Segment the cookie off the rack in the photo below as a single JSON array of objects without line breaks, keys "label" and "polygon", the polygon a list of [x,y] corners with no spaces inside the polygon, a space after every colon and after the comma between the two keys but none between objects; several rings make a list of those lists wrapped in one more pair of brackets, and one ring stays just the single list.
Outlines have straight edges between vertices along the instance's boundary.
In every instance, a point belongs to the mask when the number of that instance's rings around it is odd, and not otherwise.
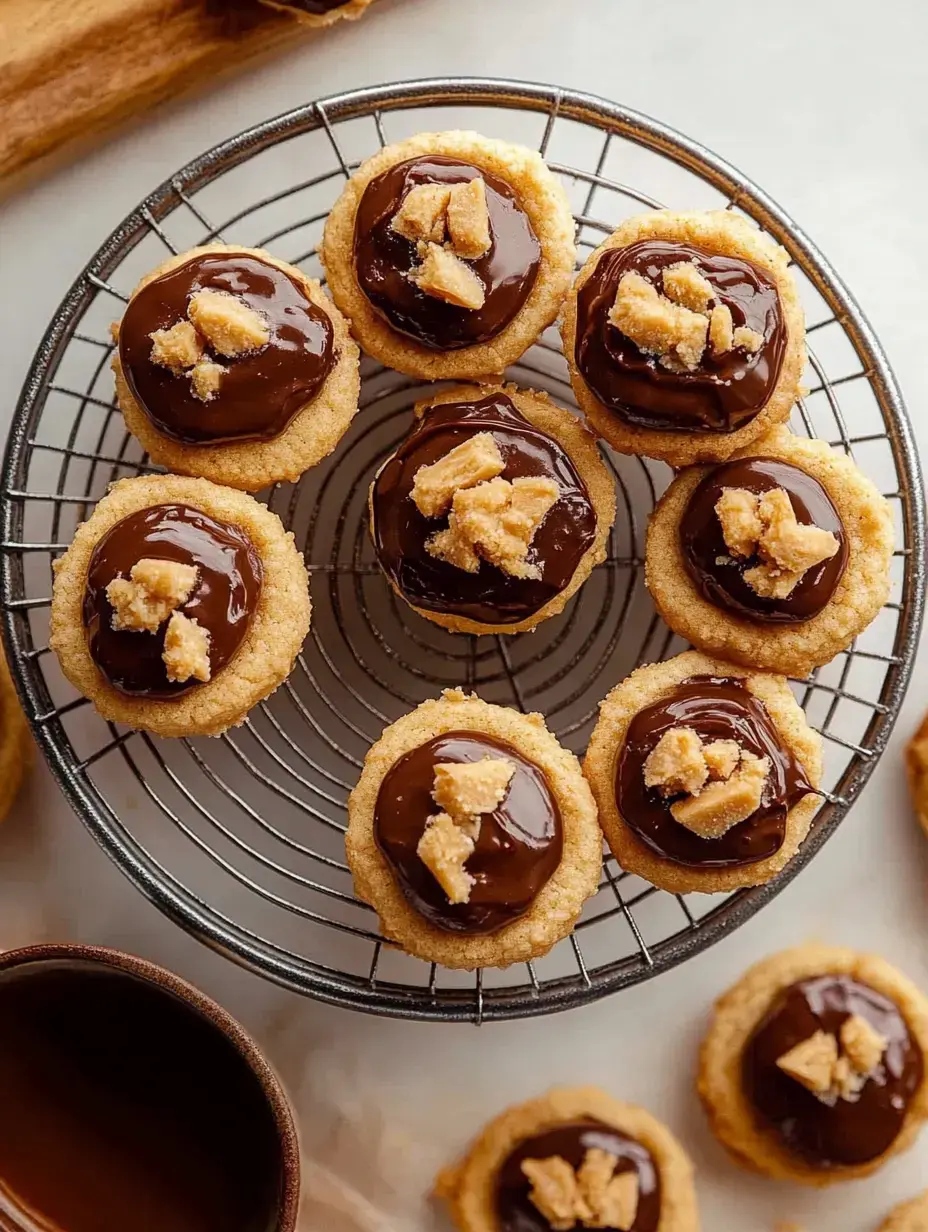
[{"label": "cookie off the rack", "polygon": [[290,672],[310,625],[310,603],[306,570],[291,533],[285,531],[278,517],[247,494],[203,480],[170,475],[125,479],[113,485],[76,533],[70,548],[56,564],[49,639],[64,674],[106,719],[164,736],[217,735],[243,720],[251,707],[274,691]]},{"label": "cookie off the rack", "polygon": [[691,463],[723,460],[787,418],[798,395],[805,354],[803,313],[786,253],[744,218],[729,211],[681,213],[658,211],[629,218],[587,259],[566,302],[561,329],[577,402],[595,430],[618,451],[661,459],[676,467]]},{"label": "cookie off the rack", "polygon": [[880,1226],[877,1232],[928,1232],[928,1190],[912,1200],[903,1203],[894,1208]]},{"label": "cookie off the rack", "polygon": [[508,386],[457,386],[416,405],[413,428],[374,478],[369,497],[371,531],[378,560],[396,592],[421,615],[450,630],[473,633],[517,633],[529,630],[562,610],[604,556],[615,513],[615,487],[592,435],[577,418],[542,394]]},{"label": "cookie off the rack", "polygon": [[873,1174],[891,1157],[910,1147],[928,1116],[928,1085],[925,1072],[928,1043],[928,999],[904,976],[880,957],[843,948],[810,944],[776,954],[753,967],[718,1001],[700,1056],[698,1087],[712,1130],[740,1165],[773,1177],[820,1187]]},{"label": "cookie off the rack", "polygon": [[267,7],[290,15],[305,25],[320,27],[330,25],[342,19],[355,20],[363,15],[374,0],[259,0]]},{"label": "cookie off the rack", "polygon": [[667,661],[641,667],[613,689],[603,702],[584,762],[584,772],[593,789],[606,839],[621,867],[672,893],[721,892],[768,882],[791,860],[803,842],[820,801],[817,790],[822,774],[822,739],[809,725],[783,676],[753,672],[690,650]]},{"label": "cookie off the rack", "polygon": [[424,133],[383,149],[360,166],[329,213],[321,253],[333,299],[349,319],[363,349],[390,368],[424,379],[470,379],[499,374],[527,350],[557,315],[575,268],[574,223],[566,194],[539,154],[524,147],[469,132]]},{"label": "cookie off the rack", "polygon": [[346,849],[357,895],[376,909],[384,934],[415,956],[453,968],[503,967],[543,955],[570,933],[585,901],[597,891],[602,864],[602,844],[594,800],[575,757],[548,731],[541,716],[492,705],[459,690],[446,690],[440,698],[427,701],[388,727],[367,754],[358,784],[349,797]]},{"label": "cookie off the rack", "polygon": [[317,281],[265,251],[213,243],[172,257],[144,278],[133,292],[117,329],[117,350],[113,359],[118,401],[127,425],[155,462],[171,470],[254,492],[278,481],[293,481],[334,450],[357,410],[359,390],[358,349],[343,318]]},{"label": "cookie off the rack", "polygon": [[621,1102],[596,1087],[555,1088],[545,1095],[508,1109],[486,1125],[458,1162],[445,1169],[436,1180],[435,1194],[446,1203],[458,1232],[564,1232],[595,1228],[621,1232],[699,1232],[700,1226],[691,1160],[671,1132],[646,1110]]}]

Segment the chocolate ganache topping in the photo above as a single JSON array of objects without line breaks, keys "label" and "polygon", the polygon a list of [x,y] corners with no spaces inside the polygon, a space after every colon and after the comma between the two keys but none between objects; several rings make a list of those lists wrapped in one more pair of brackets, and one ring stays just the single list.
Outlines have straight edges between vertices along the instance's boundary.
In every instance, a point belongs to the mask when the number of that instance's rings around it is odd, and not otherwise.
[{"label": "chocolate ganache topping", "polygon": [[[908,1107],[923,1081],[924,1058],[898,1007],[884,995],[847,975],[826,974],[791,985],[780,994],[744,1049],[742,1064],[744,1092],[763,1122],[773,1129],[786,1149],[815,1167],[824,1169],[868,1163],[889,1149],[902,1128]],[[882,1057],[850,1100],[835,1093],[817,1096],[777,1066],[777,1059],[819,1031],[838,1037],[843,1023],[854,1014],[861,1017],[887,1042]]]},{"label": "chocolate ganache topping", "polygon": [[614,1176],[629,1172],[636,1172],[638,1184],[638,1202],[636,1217],[627,1232],[656,1232],[660,1224],[661,1204],[661,1180],[655,1161],[645,1146],[616,1129],[594,1120],[586,1120],[559,1126],[523,1141],[501,1166],[496,1180],[495,1207],[500,1232],[550,1232],[551,1225],[530,1201],[530,1183],[520,1168],[524,1160],[541,1160],[558,1156],[578,1171],[588,1150],[605,1150],[617,1159]]},{"label": "chocolate ganache topping", "polygon": [[[534,286],[541,258],[540,243],[514,191],[504,180],[472,165],[439,155],[429,155],[395,165],[369,183],[357,208],[354,244],[355,267],[359,285],[371,303],[393,328],[424,346],[436,350],[453,350],[485,342],[497,336],[518,314]],[[391,228],[392,221],[408,193],[419,184],[464,184],[479,177],[485,182],[491,244],[486,254],[468,263],[484,288],[485,300],[481,309],[464,308],[423,293],[408,276],[421,264],[416,244]]]},{"label": "chocolate ganache topping", "polygon": [[[408,901],[422,916],[441,929],[473,935],[491,933],[523,915],[559,865],[562,851],[562,824],[558,805],[542,771],[507,743],[479,732],[454,731],[430,740],[401,757],[385,775],[375,803],[374,837]],[[435,766],[440,763],[460,764],[480,761],[483,757],[506,758],[516,767],[507,791],[495,812],[482,814],[476,845],[465,866],[474,881],[468,902],[453,904],[416,852],[428,818],[440,812],[432,797]]]},{"label": "chocolate ganache topping", "polygon": [[100,539],[90,559],[83,604],[83,619],[92,658],[111,685],[125,694],[156,699],[172,699],[196,686],[197,681],[170,682],[163,659],[166,624],[153,633],[131,629],[114,630],[112,624],[114,611],[105,590],[116,577],[128,577],[133,566],[142,558],[176,562],[197,567],[196,582],[187,600],[178,610],[209,633],[209,659],[211,680],[232,659],[244,638],[259,599],[264,571],[259,553],[240,528],[217,520],[183,503],[148,507],[121,520]]},{"label": "chocolate ganache topping", "polygon": [[[579,371],[596,397],[628,424],[645,428],[692,432],[731,432],[753,418],[765,405],[777,382],[788,338],[775,285],[765,273],[741,258],[711,254],[690,245],[648,239],[625,248],[605,250],[578,294],[575,357]],[[661,290],[663,270],[680,262],[693,262],[715,291],[714,304],[729,308],[734,327],[745,326],[763,336],[763,344],[752,354],[735,348],[717,356],[709,346],[695,371],[671,369],[641,350],[608,319],[623,275],[634,271]]]},{"label": "chocolate ganache topping", "polygon": [[[588,491],[566,451],[555,439],[531,425],[505,395],[498,394],[473,402],[445,403],[429,408],[375,479],[371,496],[373,537],[379,563],[405,597],[415,606],[431,611],[451,613],[483,623],[510,624],[532,616],[568,585],[579,563],[595,539],[596,515]],[[542,570],[539,579],[516,578],[484,560],[477,573],[469,573],[427,552],[425,543],[446,521],[423,517],[410,495],[418,468],[434,463],[457,445],[479,432],[491,433],[506,463],[501,478],[546,477],[556,480],[561,494],[535,533],[528,559]]]},{"label": "chocolate ganache topping", "polygon": [[[326,313],[309,299],[304,289],[282,270],[251,255],[224,252],[200,255],[147,284],[131,299],[119,328],[119,355],[124,376],[137,403],[161,433],[186,444],[204,444],[271,440],[282,433],[300,410],[317,395],[336,361],[332,323]],[[188,318],[191,299],[200,291],[227,293],[258,315],[266,327],[266,342],[239,354],[216,353],[207,345],[203,358],[220,366],[214,391],[198,397],[190,372],[152,361],[152,332],[171,329]]]},{"label": "chocolate ganache topping", "polygon": [[[616,757],[615,790],[617,809],[626,824],[647,847],[665,859],[691,867],[722,868],[754,863],[774,855],[784,843],[788,811],[813,789],[791,752],[784,746],[764,705],[738,679],[696,676],[682,682],[670,696],[641,710],[632,720]],[[704,839],[677,822],[669,812],[674,800],[645,785],[643,765],[665,732],[674,727],[692,728],[704,742],[733,739],[742,749],[756,757],[767,757],[771,764],[759,807],[750,818],[731,827],[721,838]]]},{"label": "chocolate ganache topping", "polygon": [[[799,468],[776,458],[754,457],[729,462],[710,472],[693,492],[680,523],[680,539],[684,562],[689,576],[707,601],[757,623],[799,623],[812,618],[829,603],[845,571],[848,555],[847,537],[842,521],[823,486],[816,479]],[[730,555],[715,508],[725,489],[743,489],[759,495],[781,487],[787,494],[798,522],[830,532],[839,541],[838,553],[809,569],[785,599],[762,598],[744,579],[744,572],[759,564],[759,556],[737,559]]]}]

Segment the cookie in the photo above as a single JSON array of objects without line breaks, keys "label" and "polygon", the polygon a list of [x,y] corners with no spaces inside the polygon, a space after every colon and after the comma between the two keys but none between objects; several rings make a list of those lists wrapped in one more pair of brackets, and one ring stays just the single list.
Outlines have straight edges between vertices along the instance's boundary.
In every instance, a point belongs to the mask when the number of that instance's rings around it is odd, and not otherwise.
[{"label": "cookie", "polygon": [[354,20],[362,16],[373,0],[260,0],[266,7],[286,13],[305,25],[319,27],[327,26],[343,19]]},{"label": "cookie", "polygon": [[870,1175],[894,1155],[910,1147],[928,1112],[928,1086],[925,1081],[925,1051],[928,1046],[928,1000],[912,983],[881,958],[842,948],[809,944],[782,952],[755,965],[719,1000],[700,1054],[698,1089],[713,1132],[740,1165],[778,1179],[819,1186]]},{"label": "cookie", "polygon": [[0,650],[0,822],[6,817],[17,795],[25,773],[32,765],[34,758],[34,747],[28,723],[23,712],[4,654]]},{"label": "cookie", "polygon": [[585,901],[597,891],[602,863],[602,845],[594,801],[575,757],[559,745],[538,714],[525,714],[484,702],[459,690],[447,690],[387,727],[368,753],[348,806],[347,856],[357,894],[377,911],[384,935],[415,956],[453,968],[502,967],[542,955],[570,933]]},{"label": "cookie", "polygon": [[456,386],[417,404],[413,429],[376,475],[369,497],[371,531],[377,558],[396,593],[421,615],[450,630],[478,634],[524,632],[559,613],[604,557],[615,512],[615,487],[592,434],[572,415],[543,394],[507,386]]},{"label": "cookie", "polygon": [[498,1232],[502,1229],[517,1229],[522,1232],[593,1228],[625,1232],[697,1232],[700,1226],[691,1162],[681,1145],[664,1125],[644,1109],[625,1104],[595,1087],[555,1088],[543,1096],[503,1112],[482,1130],[460,1161],[445,1169],[436,1181],[435,1194],[446,1203],[453,1223],[460,1232]]},{"label": "cookie", "polygon": [[76,533],[71,546],[57,563],[51,610],[50,644],[66,677],[106,719],[163,736],[217,735],[242,721],[252,707],[272,692],[289,674],[309,628],[310,606],[306,569],[292,537],[275,514],[244,493],[203,480],[170,475],[125,479],[113,485]]},{"label": "cookie", "polygon": [[911,800],[920,825],[928,835],[928,715],[926,715],[916,733],[909,742],[906,751],[906,762]]},{"label": "cookie", "polygon": [[658,610],[671,629],[699,649],[742,664],[802,676],[839,654],[869,625],[889,596],[894,534],[889,504],[849,458],[821,441],[798,437],[782,426],[717,467],[690,467],[678,474],[654,510],[647,532],[646,581]]},{"label": "cookie", "polygon": [[928,1232],[928,1190],[919,1196],[894,1208],[880,1226],[877,1232]]},{"label": "cookie", "polygon": [[359,354],[346,322],[317,281],[264,251],[214,243],[170,258],[139,282],[117,327],[117,349],[113,358],[118,402],[127,426],[156,463],[175,471],[254,492],[278,481],[293,481],[334,450],[359,407]]},{"label": "cookie", "polygon": [[606,696],[582,767],[597,800],[601,827],[621,868],[673,893],[729,891],[770,881],[800,849],[820,802],[817,791],[822,774],[822,740],[809,726],[784,677],[749,670],[690,650],[667,661],[640,667]]},{"label": "cookie", "polygon": [[329,213],[321,253],[334,301],[349,319],[362,348],[386,366],[418,378],[466,380],[499,373],[516,361],[556,317],[575,268],[574,222],[564,190],[535,151],[470,132],[425,133],[386,147],[360,166]]},{"label": "cookie", "polygon": [[805,354],[803,314],[786,253],[741,216],[728,211],[682,213],[656,211],[629,218],[593,252],[584,265],[565,304],[561,333],[577,402],[595,430],[618,451],[661,459],[675,467],[723,460],[787,419],[798,395]]}]

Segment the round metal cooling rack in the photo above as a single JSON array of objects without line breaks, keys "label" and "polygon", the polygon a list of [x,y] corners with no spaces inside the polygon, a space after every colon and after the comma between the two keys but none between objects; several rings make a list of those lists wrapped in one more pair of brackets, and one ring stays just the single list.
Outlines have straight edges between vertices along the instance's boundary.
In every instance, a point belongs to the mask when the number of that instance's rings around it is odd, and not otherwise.
[{"label": "round metal cooling rack", "polygon": [[[767,196],[710,151],[645,117],[600,99],[548,87],[493,80],[429,80],[356,91],[306,105],[219,145],[160,186],[104,243],[63,300],[36,355],[12,428],[3,475],[2,599],[7,650],[26,711],[60,787],[97,840],[129,878],[172,919],[224,954],[281,984],[333,1003],[401,1017],[475,1021],[540,1014],[584,1003],[665,970],[730,932],[760,908],[821,848],[865,782],[884,746],[905,690],[922,614],[924,517],[921,477],[901,398],[879,344],[842,283],[811,243]],[[344,856],[345,803],[367,748],[386,724],[447,685],[472,687],[488,700],[542,711],[561,740],[581,753],[603,695],[637,664],[681,649],[656,616],[643,586],[642,551],[646,518],[670,472],[650,460],[607,456],[617,482],[619,512],[608,557],[562,614],[532,634],[507,638],[451,635],[405,611],[376,569],[365,527],[364,500],[370,477],[406,429],[420,385],[365,360],[361,410],[337,452],[293,485],[277,485],[266,497],[304,548],[314,599],[313,627],[291,679],[241,727],[217,740],[161,741],[105,723],[63,680],[47,644],[51,565],[110,481],[154,469],[126,432],[113,400],[108,326],[138,278],[167,255],[213,239],[264,247],[320,276],[316,252],[325,216],[354,166],[382,144],[424,129],[468,127],[538,147],[572,196],[581,260],[622,218],[645,207],[732,208],[747,214],[789,249],[810,320],[809,392],[797,409],[794,430],[825,438],[856,457],[895,505],[899,535],[892,602],[850,650],[794,687],[827,749],[825,802],[806,846],[774,885],[726,896],[670,896],[620,871],[611,859],[574,935],[540,961],[504,971],[450,973],[412,959],[381,943],[374,914],[354,898]],[[556,336],[549,332],[508,375],[573,405]]]}]

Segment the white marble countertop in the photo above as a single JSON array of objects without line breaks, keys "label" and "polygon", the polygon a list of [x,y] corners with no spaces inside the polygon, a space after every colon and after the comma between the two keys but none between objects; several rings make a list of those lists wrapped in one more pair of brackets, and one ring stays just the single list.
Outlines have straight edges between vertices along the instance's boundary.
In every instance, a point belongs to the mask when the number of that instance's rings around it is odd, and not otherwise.
[{"label": "white marble countertop", "polygon": [[[383,0],[368,17],[192,102],[159,109],[149,121],[0,206],[0,418],[8,419],[32,351],[64,290],[103,237],[153,185],[200,150],[245,126],[318,95],[378,81],[433,74],[479,74],[547,81],[599,93],[649,113],[699,139],[765,187],[814,238],[850,285],[881,336],[904,390],[923,449],[928,449],[923,289],[927,269],[919,193],[927,189],[924,50],[928,42],[928,10],[917,0],[887,0],[877,8],[854,0],[783,0],[728,8],[698,0],[580,0],[571,6],[557,0]],[[0,832],[0,947],[48,938],[84,940],[129,949],[171,967],[212,993],[256,1033],[290,1086],[309,1146],[320,1135],[375,1208],[389,1212],[395,1228],[443,1227],[415,1198],[434,1165],[506,1102],[531,1095],[553,1082],[594,1081],[664,1117],[696,1159],[705,1227],[762,1232],[779,1219],[795,1219],[811,1232],[870,1232],[891,1205],[924,1186],[928,1170],[928,1137],[872,1180],[818,1194],[753,1179],[734,1170],[707,1133],[692,1088],[694,1053],[711,1000],[751,962],[772,949],[814,938],[876,949],[928,988],[928,848],[909,814],[900,751],[924,704],[928,663],[918,666],[894,739],[857,806],[814,863],[765,910],[735,935],[673,973],[588,1008],[548,1019],[471,1029],[379,1020],[323,1007],[277,989],[207,951],[160,916],[100,853],[40,766]],[[337,1221],[306,1212],[304,1226],[333,1232]],[[341,1106],[345,1132],[333,1133],[332,1102]]]}]

